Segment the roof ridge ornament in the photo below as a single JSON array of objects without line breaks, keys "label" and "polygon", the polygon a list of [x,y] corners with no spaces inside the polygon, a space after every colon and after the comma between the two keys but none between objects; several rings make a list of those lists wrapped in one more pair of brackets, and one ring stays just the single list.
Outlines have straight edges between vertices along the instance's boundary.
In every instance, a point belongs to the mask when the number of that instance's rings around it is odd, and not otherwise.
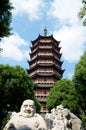
[{"label": "roof ridge ornament", "polygon": [[44,32],[44,36],[47,36],[47,30],[45,25]]}]

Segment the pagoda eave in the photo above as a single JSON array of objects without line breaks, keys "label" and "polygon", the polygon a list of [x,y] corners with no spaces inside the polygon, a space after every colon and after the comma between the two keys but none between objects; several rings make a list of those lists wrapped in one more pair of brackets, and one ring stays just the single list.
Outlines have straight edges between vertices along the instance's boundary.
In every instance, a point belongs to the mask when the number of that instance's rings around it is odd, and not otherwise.
[{"label": "pagoda eave", "polygon": [[32,75],[30,75],[33,80],[35,77],[40,77],[38,76],[43,77],[56,77],[57,79],[61,79],[62,75],[54,73],[49,73],[51,74],[47,73],[46,74],[44,73],[36,73]]}]

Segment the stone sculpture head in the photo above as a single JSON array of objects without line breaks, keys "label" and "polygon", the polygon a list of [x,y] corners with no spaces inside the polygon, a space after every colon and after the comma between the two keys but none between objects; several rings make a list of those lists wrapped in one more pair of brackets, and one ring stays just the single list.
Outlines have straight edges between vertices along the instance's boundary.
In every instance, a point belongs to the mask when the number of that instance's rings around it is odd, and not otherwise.
[{"label": "stone sculpture head", "polygon": [[58,115],[59,118],[63,118],[63,109],[64,109],[62,105],[57,106],[56,108]]},{"label": "stone sculpture head", "polygon": [[33,117],[36,111],[35,104],[33,100],[25,100],[22,104],[20,111],[22,116],[27,118],[32,117]]}]

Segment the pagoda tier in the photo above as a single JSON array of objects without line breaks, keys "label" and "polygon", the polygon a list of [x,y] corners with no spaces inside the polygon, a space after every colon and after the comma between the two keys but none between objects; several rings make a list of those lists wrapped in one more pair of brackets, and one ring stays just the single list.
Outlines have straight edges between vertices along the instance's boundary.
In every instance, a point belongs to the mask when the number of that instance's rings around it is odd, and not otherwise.
[{"label": "pagoda tier", "polygon": [[45,56],[39,55],[37,56],[36,56],[30,61],[28,61],[28,62],[30,66],[30,68],[36,64],[39,63],[39,64],[42,63],[42,64],[44,63],[48,64],[47,63],[51,64],[49,63],[56,63],[60,65],[62,65],[63,62],[59,60],[59,58],[55,56],[49,55],[51,56],[43,55]]},{"label": "pagoda tier", "polygon": [[54,49],[46,48],[48,49],[42,48],[44,49],[37,50],[34,52],[30,53],[30,56],[32,60],[38,56],[44,56],[42,57],[47,56],[52,56],[57,57],[57,55],[59,60],[62,54],[60,54],[57,50],[53,48]]},{"label": "pagoda tier", "polygon": [[44,60],[44,57],[42,55],[41,59],[39,55],[38,57],[30,61],[28,61],[30,67],[29,70],[34,67],[34,66],[39,64],[40,65],[44,65],[45,66],[55,64],[57,66],[61,67],[63,63],[63,61],[61,61],[55,57],[51,56],[46,56]]},{"label": "pagoda tier", "polygon": [[45,43],[47,39],[47,43],[50,42],[48,43],[53,42],[57,44],[58,43],[59,45],[60,41],[55,40],[53,37],[53,35],[47,36],[48,35],[44,36],[43,36],[39,34],[40,35],[36,38],[38,39],[36,39],[32,41],[31,40],[33,47],[36,43],[40,42],[44,42]]},{"label": "pagoda tier", "polygon": [[[42,65],[39,64],[35,66],[28,71],[28,72],[33,78],[38,75],[40,75],[41,77],[41,75],[45,76],[49,75],[48,76],[54,75],[52,76],[56,75],[54,76],[61,78],[64,71],[65,70],[60,70],[62,69],[58,66],[54,64],[46,64],[48,65],[44,64],[45,65],[41,64]],[[58,68],[58,72],[57,70]]]},{"label": "pagoda tier", "polygon": [[44,44],[43,42],[37,42],[39,43],[31,47],[31,52],[35,52],[38,48],[42,49],[46,48],[45,49],[49,48],[47,49],[51,48],[49,49],[53,49],[58,48],[56,50],[59,52],[61,48],[61,47],[56,46],[60,44],[54,44],[51,42],[52,43],[48,43]]},{"label": "pagoda tier", "polygon": [[[46,74],[44,75],[55,73],[57,74],[58,72],[60,76],[62,76],[62,75],[64,71],[63,69],[62,71],[60,67],[53,64],[48,65],[47,63],[47,65],[45,64],[43,65],[38,65],[33,67],[35,68],[31,68],[28,72],[30,75],[31,73],[31,76],[38,74],[44,74],[42,75]],[[45,69],[44,70],[44,68],[45,68]],[[58,68],[58,71],[57,70]]]},{"label": "pagoda tier", "polygon": [[28,61],[29,67],[29,69],[27,71],[29,75],[30,75],[34,82],[34,85],[35,95],[40,103],[41,103],[42,107],[41,108],[41,113],[45,113],[47,111],[46,106],[46,99],[49,94],[50,90],[50,88],[52,88],[55,82],[59,81],[62,77],[64,70],[62,70],[62,67],[63,61],[61,61],[61,58],[62,54],[60,53],[61,47],[59,47],[60,41],[56,41],[53,37],[53,35],[49,36],[45,35],[43,36],[39,35],[37,39],[33,41],[30,42],[32,43],[30,57],[30,61]]}]

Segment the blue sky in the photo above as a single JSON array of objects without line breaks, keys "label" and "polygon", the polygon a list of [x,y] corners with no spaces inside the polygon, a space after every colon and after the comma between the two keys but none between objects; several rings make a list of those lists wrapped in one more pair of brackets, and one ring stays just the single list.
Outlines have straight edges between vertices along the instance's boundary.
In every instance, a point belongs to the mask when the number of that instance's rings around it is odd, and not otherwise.
[{"label": "blue sky", "polygon": [[0,55],[0,64],[8,64],[14,66],[14,65],[18,65],[24,68],[24,69],[28,69],[29,67],[28,62],[26,61],[30,59],[29,54],[31,45],[31,41],[35,40],[38,36],[39,34],[44,35],[43,29],[44,30],[45,25],[47,29],[47,34],[49,35],[53,34],[53,36],[56,40],[61,41],[60,46],[61,47],[62,59],[64,62],[62,68],[66,70],[65,71],[63,77],[64,78],[71,78],[74,72],[75,66],[78,61],[86,48],[86,27],[82,27],[82,21],[77,18],[77,14],[79,11],[82,5],[82,0],[21,0],[10,0],[14,6],[14,10],[12,12],[13,16],[11,25],[12,29],[13,27],[12,32],[14,34],[7,38],[3,38],[1,44],[3,51]]}]

